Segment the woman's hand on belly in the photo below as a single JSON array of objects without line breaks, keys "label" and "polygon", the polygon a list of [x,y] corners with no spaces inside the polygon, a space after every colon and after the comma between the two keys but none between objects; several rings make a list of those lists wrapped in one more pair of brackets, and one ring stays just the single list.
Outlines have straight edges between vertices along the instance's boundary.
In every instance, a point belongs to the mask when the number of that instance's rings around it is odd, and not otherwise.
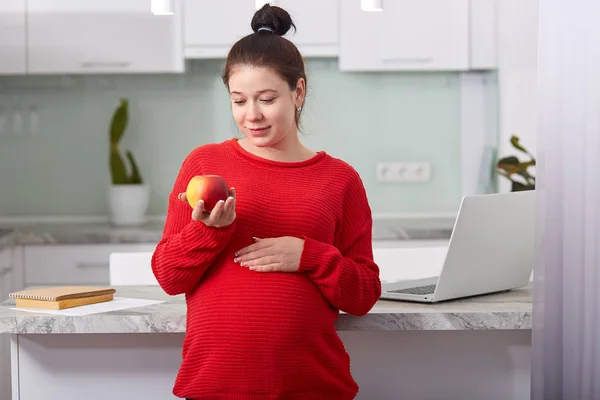
[{"label": "woman's hand on belly", "polygon": [[236,251],[234,261],[242,266],[258,272],[298,272],[301,257],[304,246],[304,240],[299,238],[286,236],[285,237],[269,238],[262,239],[254,238],[255,243]]}]

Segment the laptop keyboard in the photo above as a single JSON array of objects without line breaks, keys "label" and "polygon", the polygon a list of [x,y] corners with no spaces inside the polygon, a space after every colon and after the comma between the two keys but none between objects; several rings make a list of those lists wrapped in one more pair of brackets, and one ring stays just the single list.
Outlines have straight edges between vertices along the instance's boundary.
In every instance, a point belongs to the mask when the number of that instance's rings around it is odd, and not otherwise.
[{"label": "laptop keyboard", "polygon": [[433,285],[429,285],[409,288],[393,290],[389,290],[389,292],[394,293],[400,293],[411,294],[420,295],[433,294],[435,290],[436,284],[431,284]]}]

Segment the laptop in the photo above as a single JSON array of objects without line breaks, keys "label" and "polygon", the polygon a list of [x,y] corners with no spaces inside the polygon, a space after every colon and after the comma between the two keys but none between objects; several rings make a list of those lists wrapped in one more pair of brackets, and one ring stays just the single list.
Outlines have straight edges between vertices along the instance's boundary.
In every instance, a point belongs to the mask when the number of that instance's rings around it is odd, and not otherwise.
[{"label": "laptop", "polygon": [[535,230],[535,190],[517,192],[471,195],[462,198],[443,264],[439,276],[382,284],[382,299],[432,303],[509,290],[528,285],[533,270]]}]

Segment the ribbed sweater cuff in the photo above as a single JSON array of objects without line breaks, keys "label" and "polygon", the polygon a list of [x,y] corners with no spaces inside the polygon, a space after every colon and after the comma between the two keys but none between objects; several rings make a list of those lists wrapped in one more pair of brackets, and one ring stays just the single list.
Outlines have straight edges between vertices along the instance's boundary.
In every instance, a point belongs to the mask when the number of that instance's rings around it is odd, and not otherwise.
[{"label": "ribbed sweater cuff", "polygon": [[304,239],[304,246],[299,265],[299,272],[314,272],[324,265],[326,261],[331,254],[334,254],[339,251],[333,246],[304,236],[301,237]]},{"label": "ribbed sweater cuff", "polygon": [[213,248],[218,247],[231,236],[234,231],[235,231],[236,221],[225,227],[211,227],[207,226],[201,221],[192,220],[184,229],[182,232],[182,236],[185,242],[191,244],[190,249],[193,250],[200,248]]}]

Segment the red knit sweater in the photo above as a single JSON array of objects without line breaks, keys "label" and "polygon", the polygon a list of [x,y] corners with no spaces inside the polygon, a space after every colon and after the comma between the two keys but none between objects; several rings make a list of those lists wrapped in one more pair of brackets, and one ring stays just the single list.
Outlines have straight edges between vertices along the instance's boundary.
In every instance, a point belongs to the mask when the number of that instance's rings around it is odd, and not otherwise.
[{"label": "red knit sweater", "polygon": [[[334,326],[340,310],[353,315],[364,315],[373,307],[381,293],[379,270],[372,257],[372,216],[359,174],[346,163],[323,152],[306,161],[290,163],[266,160],[248,153],[234,139],[198,147],[184,161],[171,193],[164,232],[152,258],[152,269],[161,287],[170,295],[185,293],[187,304],[187,325],[182,354],[183,358],[173,391],[176,396],[196,399],[275,400],[353,400],[359,388],[351,376],[349,358]],[[191,177],[203,174],[221,175],[237,193],[236,220],[232,225],[222,228],[207,227],[202,222],[191,220],[191,207],[177,199],[177,194],[184,191]],[[234,252],[253,243],[252,237],[265,237],[296,236],[305,240],[298,272],[256,272],[234,263]]]}]

